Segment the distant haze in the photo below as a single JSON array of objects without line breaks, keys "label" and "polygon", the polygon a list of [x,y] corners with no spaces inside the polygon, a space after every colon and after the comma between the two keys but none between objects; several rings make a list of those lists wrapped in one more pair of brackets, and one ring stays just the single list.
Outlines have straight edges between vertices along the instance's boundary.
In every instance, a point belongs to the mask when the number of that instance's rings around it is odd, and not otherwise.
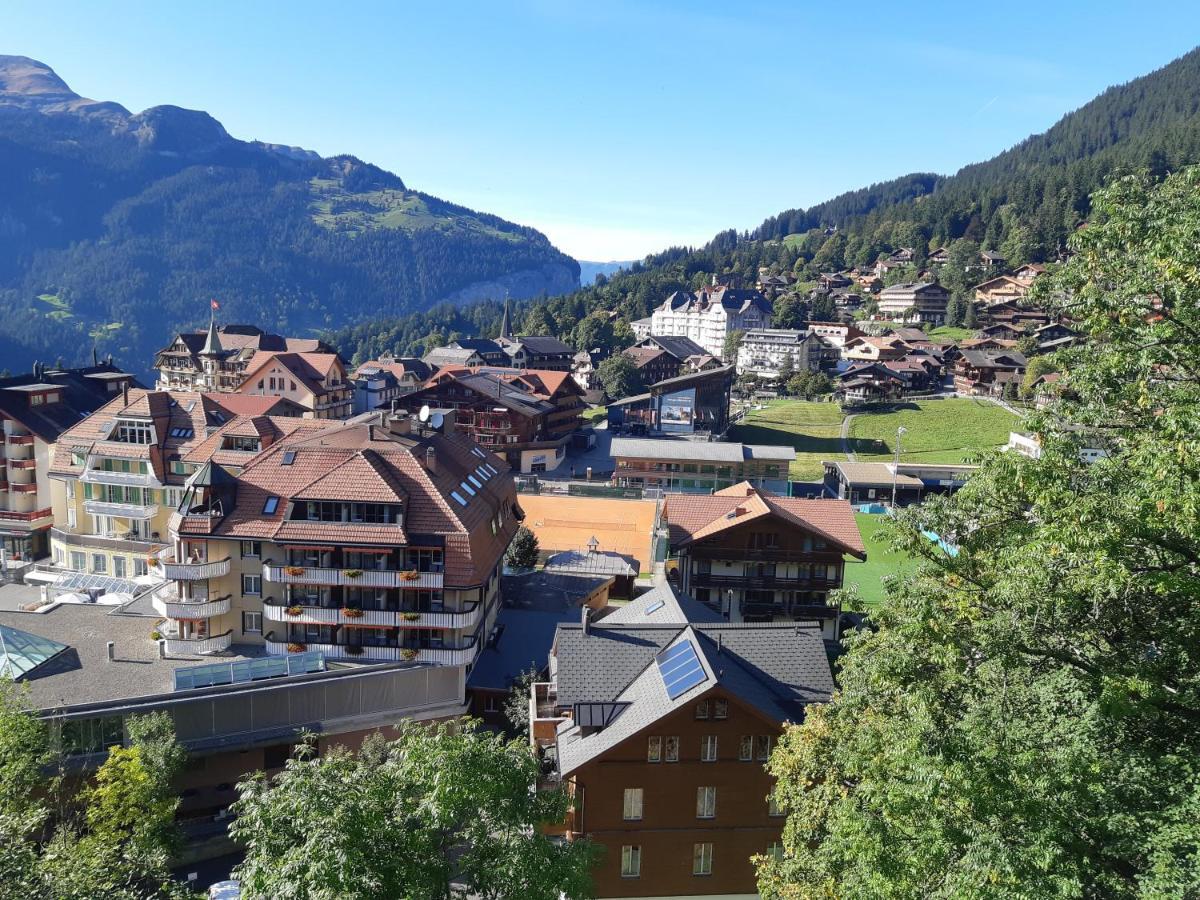
[{"label": "distant haze", "polygon": [[623,268],[628,268],[637,260],[598,262],[579,260],[581,285],[585,287],[593,284],[597,276],[602,274],[608,276]]}]

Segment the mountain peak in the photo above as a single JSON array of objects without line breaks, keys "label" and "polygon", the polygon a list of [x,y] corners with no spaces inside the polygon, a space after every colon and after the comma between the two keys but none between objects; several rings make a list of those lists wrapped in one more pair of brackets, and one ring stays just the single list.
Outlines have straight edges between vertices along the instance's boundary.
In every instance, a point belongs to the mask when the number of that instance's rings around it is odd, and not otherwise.
[{"label": "mountain peak", "polygon": [[58,75],[48,65],[27,57],[12,55],[0,55],[0,95],[12,94],[28,97],[54,98],[58,100],[80,99]]},{"label": "mountain peak", "polygon": [[128,118],[129,112],[119,104],[111,102],[100,102],[84,98],[74,92],[48,65],[28,57],[13,55],[0,55],[0,107],[19,108],[49,113],[72,113],[116,119]]}]

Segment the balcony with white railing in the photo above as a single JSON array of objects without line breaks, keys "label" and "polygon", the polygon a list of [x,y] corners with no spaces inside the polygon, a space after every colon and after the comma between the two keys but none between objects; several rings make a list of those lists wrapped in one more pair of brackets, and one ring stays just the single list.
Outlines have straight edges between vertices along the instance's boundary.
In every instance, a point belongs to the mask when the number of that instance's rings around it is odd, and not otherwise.
[{"label": "balcony with white railing", "polygon": [[348,569],[268,564],[263,565],[263,579],[270,583],[374,588],[441,589],[443,585],[443,573],[436,572]]},{"label": "balcony with white railing", "polygon": [[225,576],[230,572],[231,561],[228,557],[222,560],[207,562],[194,562],[178,563],[171,560],[161,560],[159,564],[162,569],[164,577],[172,580],[187,581],[196,581]]},{"label": "balcony with white railing", "polygon": [[165,645],[165,650],[168,655],[204,655],[228,650],[232,643],[232,629],[222,634],[203,638],[183,638],[168,634],[164,635],[162,639]]},{"label": "balcony with white railing", "polygon": [[429,628],[462,629],[473,628],[480,621],[483,611],[483,604],[476,604],[472,608],[461,611],[402,611],[359,609],[351,607],[332,608],[298,605],[289,605],[279,602],[266,602],[263,607],[265,620],[282,623],[410,628]]},{"label": "balcony with white railing", "polygon": [[89,460],[88,464],[80,476],[80,481],[87,483],[154,488],[162,488],[161,484],[153,473],[138,473],[108,470],[95,465],[93,460]]},{"label": "balcony with white railing", "polygon": [[472,662],[479,652],[478,642],[464,648],[408,648],[389,646],[349,645],[317,643],[291,642],[267,639],[266,646],[268,655],[284,655],[304,650],[321,652],[328,658],[346,659],[364,662],[387,662],[402,661],[441,665],[466,665]]},{"label": "balcony with white railing", "polygon": [[153,505],[144,505],[119,503],[95,500],[84,500],[84,510],[91,515],[108,516],[129,519],[149,520],[155,515],[157,507]]},{"label": "balcony with white railing", "polygon": [[226,614],[231,610],[231,596],[205,601],[184,600],[179,598],[170,590],[173,586],[169,585],[166,590],[161,590],[151,597],[152,606],[159,615],[176,620],[202,620]]}]

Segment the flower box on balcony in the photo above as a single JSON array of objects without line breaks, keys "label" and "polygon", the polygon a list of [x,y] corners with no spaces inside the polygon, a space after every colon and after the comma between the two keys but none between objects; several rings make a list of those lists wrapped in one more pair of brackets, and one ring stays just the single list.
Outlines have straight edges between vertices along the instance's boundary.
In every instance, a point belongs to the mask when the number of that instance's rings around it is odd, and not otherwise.
[{"label": "flower box on balcony", "polygon": [[355,608],[343,608],[341,611],[342,616],[346,618],[350,618],[354,619],[363,617],[363,610]]},{"label": "flower box on balcony", "polygon": [[400,656],[402,660],[409,661],[416,659],[418,655],[419,651],[411,648],[403,648],[400,652]]},{"label": "flower box on balcony", "polygon": [[305,571],[304,567],[288,565],[284,570],[287,575],[295,577],[303,575]]},{"label": "flower box on balcony", "polygon": [[307,651],[307,645],[303,643],[294,642],[287,644],[287,651],[290,653],[299,653]]},{"label": "flower box on balcony", "polygon": [[360,569],[348,569],[343,571],[344,576],[349,579],[358,579],[363,575],[363,571]]},{"label": "flower box on balcony", "polygon": [[413,570],[404,570],[399,573],[400,580],[405,581],[417,581],[420,577],[420,572]]},{"label": "flower box on balcony", "polygon": [[415,622],[420,620],[420,614],[413,612],[406,612],[401,614],[402,620],[409,622]]},{"label": "flower box on balcony", "polygon": [[285,611],[288,616],[299,616],[303,614],[303,608],[298,605],[294,605],[287,607]]}]

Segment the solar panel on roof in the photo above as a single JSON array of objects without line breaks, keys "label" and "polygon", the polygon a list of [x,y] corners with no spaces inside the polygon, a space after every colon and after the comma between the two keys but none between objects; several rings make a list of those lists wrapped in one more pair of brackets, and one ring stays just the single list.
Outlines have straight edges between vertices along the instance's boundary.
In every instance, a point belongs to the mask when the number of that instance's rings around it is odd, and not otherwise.
[{"label": "solar panel on roof", "polygon": [[456,491],[452,491],[451,494],[452,498],[457,501],[460,505],[465,507],[467,505],[467,501]]},{"label": "solar panel on roof", "polygon": [[708,676],[697,654],[693,643],[689,640],[661,652],[655,658],[658,669],[668,696],[672,700],[707,680]]},{"label": "solar panel on roof", "polygon": [[659,599],[646,608],[643,615],[650,615],[665,606],[665,600]]}]

